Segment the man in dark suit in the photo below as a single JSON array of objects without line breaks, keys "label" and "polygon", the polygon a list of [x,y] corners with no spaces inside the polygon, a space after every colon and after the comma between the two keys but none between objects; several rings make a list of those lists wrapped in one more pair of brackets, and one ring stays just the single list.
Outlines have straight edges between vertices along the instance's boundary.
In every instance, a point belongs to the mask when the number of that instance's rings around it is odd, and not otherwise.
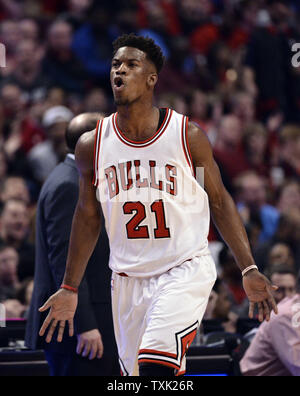
[{"label": "man in dark suit", "polygon": [[26,334],[26,345],[31,349],[43,348],[50,367],[51,376],[96,376],[119,375],[118,354],[115,342],[111,310],[110,281],[111,273],[108,266],[109,252],[109,243],[104,227],[93,255],[88,265],[86,273],[79,290],[79,303],[76,315],[76,334],[73,338],[65,337],[62,343],[53,342],[49,343],[38,335],[41,324],[45,318],[38,310],[45,300],[57,290],[62,283],[67,257],[72,221],[78,198],[79,188],[79,179],[74,154],[76,143],[84,132],[94,129],[98,120],[102,116],[92,113],[87,113],[74,118],[71,122],[66,132],[67,145],[70,151],[64,162],[56,167],[43,186],[38,203],[36,239],[36,261],[34,289],[29,315]]}]

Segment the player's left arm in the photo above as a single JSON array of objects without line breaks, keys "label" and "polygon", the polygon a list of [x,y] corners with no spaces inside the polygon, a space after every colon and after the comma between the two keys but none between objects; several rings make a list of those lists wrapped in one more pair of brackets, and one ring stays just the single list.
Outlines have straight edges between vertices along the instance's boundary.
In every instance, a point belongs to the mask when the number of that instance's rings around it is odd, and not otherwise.
[{"label": "player's left arm", "polygon": [[[204,168],[204,173],[205,189],[209,198],[212,217],[216,226],[226,243],[232,251],[236,261],[241,271],[255,264],[247,234],[235,204],[232,198],[224,186],[218,166],[214,160],[212,148],[206,134],[196,125],[190,121],[188,131],[188,140],[195,169],[200,168]],[[249,299],[250,303],[249,317],[253,318],[256,303],[259,311],[259,318],[262,322],[265,318],[269,321],[272,308],[277,314],[277,307],[272,292],[276,287],[271,285],[268,279],[257,270],[252,270],[247,273],[243,279],[244,288]]]}]

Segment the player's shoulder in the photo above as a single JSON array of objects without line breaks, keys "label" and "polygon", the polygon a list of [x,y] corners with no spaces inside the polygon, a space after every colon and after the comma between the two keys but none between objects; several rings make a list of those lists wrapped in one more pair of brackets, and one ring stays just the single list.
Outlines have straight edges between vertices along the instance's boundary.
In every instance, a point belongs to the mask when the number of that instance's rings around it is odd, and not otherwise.
[{"label": "player's shoulder", "polygon": [[83,134],[82,135],[78,141],[77,146],[76,144],[75,156],[77,165],[79,169],[88,168],[93,168],[94,154],[94,149],[97,132],[98,128],[96,128]]}]

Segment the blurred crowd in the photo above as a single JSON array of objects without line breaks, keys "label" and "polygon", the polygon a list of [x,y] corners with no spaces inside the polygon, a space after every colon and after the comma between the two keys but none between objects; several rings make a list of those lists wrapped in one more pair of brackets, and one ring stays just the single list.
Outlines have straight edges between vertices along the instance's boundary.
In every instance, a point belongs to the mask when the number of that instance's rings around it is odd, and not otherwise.
[{"label": "blurred crowd", "polygon": [[[109,79],[113,40],[123,33],[133,32],[153,38],[162,48],[167,61],[156,91],[156,104],[161,107],[171,107],[177,111],[186,114],[206,132],[210,140],[226,186],[235,199],[248,233],[257,264],[279,287],[276,297],[277,301],[296,292],[296,275],[300,268],[300,69],[292,66],[292,45],[300,40],[300,8],[298,0],[129,0],[125,1],[61,0],[0,0],[0,42],[6,46],[6,67],[0,70],[0,301],[6,305],[8,317],[26,316],[32,290],[34,273],[35,209],[41,186],[52,170],[66,155],[64,136],[66,126],[75,115],[85,112],[112,113],[114,109]],[[221,319],[225,330],[234,333],[237,318],[247,316],[247,301],[242,286],[240,272],[231,253],[222,242],[217,230],[212,225],[209,239],[219,275],[206,315],[206,319]]]}]

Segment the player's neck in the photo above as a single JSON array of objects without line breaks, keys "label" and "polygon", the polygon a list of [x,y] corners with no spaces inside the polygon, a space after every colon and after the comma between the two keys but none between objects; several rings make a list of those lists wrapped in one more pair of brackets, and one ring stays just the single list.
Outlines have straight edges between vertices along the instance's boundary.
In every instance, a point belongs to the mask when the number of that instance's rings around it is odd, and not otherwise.
[{"label": "player's neck", "polygon": [[128,106],[118,106],[118,116],[117,123],[118,121],[118,126],[125,135],[129,138],[137,141],[146,139],[152,136],[156,132],[159,120],[159,112],[158,108],[154,107],[151,102],[147,104],[135,103]]}]

